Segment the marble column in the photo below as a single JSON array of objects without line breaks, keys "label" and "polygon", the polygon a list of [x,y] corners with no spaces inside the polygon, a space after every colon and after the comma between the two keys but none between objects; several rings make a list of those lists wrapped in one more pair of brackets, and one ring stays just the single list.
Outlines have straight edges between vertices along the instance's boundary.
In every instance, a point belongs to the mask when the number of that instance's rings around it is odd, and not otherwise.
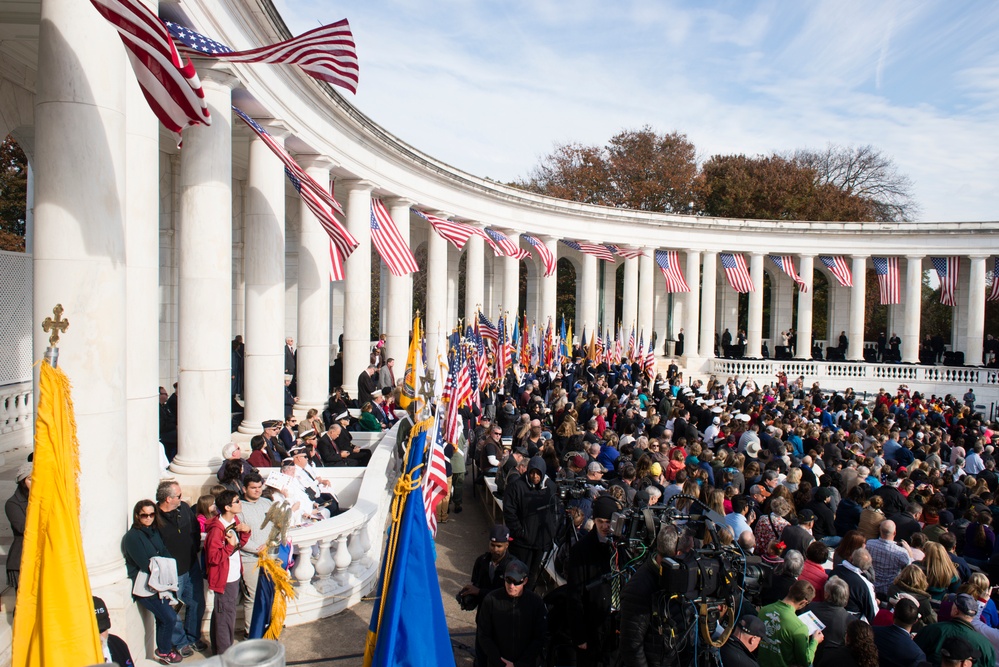
[{"label": "marble column", "polygon": [[522,315],[519,306],[519,280],[520,260],[509,257],[503,257],[501,261],[503,278],[502,299],[502,306],[504,310],[518,317]]},{"label": "marble column", "polygon": [[684,333],[684,345],[683,356],[689,358],[699,358],[698,349],[699,341],[700,303],[700,268],[701,254],[699,250],[686,250],[686,257],[685,278],[690,291],[685,294],[683,311]]},{"label": "marble column", "polygon": [[[244,250],[246,331],[244,384],[245,390],[244,419],[238,430],[244,433],[261,433],[261,421],[285,418],[284,391],[285,285],[285,176],[283,163],[258,136],[250,137],[247,179]],[[280,143],[289,132],[277,122],[260,123]]]},{"label": "marble column", "polygon": [[866,272],[868,255],[854,255],[852,259],[852,276],[853,286],[850,292],[850,317],[849,324],[847,361],[863,361],[866,296]]},{"label": "marble column", "polygon": [[922,269],[923,255],[908,255],[906,263],[906,283],[904,313],[904,322],[901,335],[901,351],[903,363],[919,363],[919,357],[922,291]]},{"label": "marble column", "polygon": [[762,339],[764,284],[764,254],[753,252],[750,259],[750,274],[754,289],[749,295],[747,330],[747,341],[746,358],[762,358]]},{"label": "marble column", "polygon": [[173,471],[184,474],[205,474],[215,470],[221,458],[221,447],[229,441],[232,428],[231,395],[232,258],[232,133],[231,90],[239,81],[225,68],[214,69],[207,65],[201,68],[202,83],[213,120],[212,125],[191,127],[184,133],[184,148],[180,155],[179,206],[176,240],[178,271],[178,453],[171,466]]},{"label": "marble column", "polygon": [[[550,316],[557,330],[559,324],[556,320],[557,298],[557,271],[550,276],[544,276],[545,265],[539,261],[537,265],[538,269],[540,293],[540,302],[539,309],[540,321],[546,322]],[[543,242],[550,252],[557,258],[558,254],[557,239],[541,237],[538,239]]]},{"label": "marble column", "polygon": [[[427,238],[428,250],[426,292],[426,323],[427,353],[430,359],[436,359],[438,355],[442,356],[446,355],[446,338],[450,332],[452,323],[447,321],[447,292],[448,242],[431,228],[429,228]],[[438,217],[447,217],[446,214],[440,213]]]},{"label": "marble column", "polygon": [[[320,223],[304,201],[299,199],[299,235],[297,307],[297,341],[296,382],[299,401],[297,408],[304,410],[315,408],[321,411],[329,394],[330,340],[330,240]],[[330,169],[335,165],[331,159],[322,155],[299,155],[297,160],[307,174],[322,186],[330,181]]]},{"label": "marble column", "polygon": [[336,184],[346,193],[346,227],[359,244],[344,262],[343,377],[343,387],[353,399],[357,397],[357,380],[360,374],[370,364],[371,330],[371,256],[370,225],[372,183],[364,180],[345,180]]},{"label": "marble column", "polygon": [[581,257],[582,266],[581,273],[577,278],[580,282],[579,298],[576,309],[578,321],[573,329],[580,337],[585,330],[588,343],[596,332],[597,316],[597,257],[582,252]]},{"label": "marble column", "polygon": [[465,246],[466,259],[465,278],[465,321],[470,324],[474,322],[479,310],[483,310],[484,314],[492,321],[495,316],[484,309],[484,238],[473,234],[468,240]]},{"label": "marble column", "polygon": [[[653,288],[655,276],[655,266],[653,258],[654,248],[645,248],[646,254],[636,259],[626,260],[626,264],[637,263],[639,268],[638,303],[638,323],[640,331],[644,332],[646,346],[651,341],[654,325],[654,297]],[[647,352],[647,348],[643,352]]]},{"label": "marble column", "polygon": [[811,359],[811,347],[813,312],[814,280],[814,255],[800,255],[799,275],[805,283],[807,291],[798,291],[798,308],[796,329],[797,333],[797,343],[795,354],[795,359]]},{"label": "marble column", "polygon": [[608,331],[614,332],[615,324],[616,286],[616,274],[617,264],[613,262],[599,262],[603,272],[602,279],[600,305],[601,303],[601,316],[598,318],[600,323],[599,330],[602,335]]},{"label": "marble column", "polygon": [[706,251],[703,256],[703,264],[702,279],[700,348],[701,354],[706,357],[713,357],[716,326],[717,267],[717,251]]},{"label": "marble column", "polygon": [[[119,39],[90,4],[71,0],[48,0],[41,4],[38,28],[38,68],[31,76],[36,88],[34,103],[34,172],[33,341],[34,359],[42,359],[49,338],[39,325],[60,303],[71,326],[59,339],[59,364],[72,382],[80,461],[81,532],[91,587],[98,592],[126,579],[120,543],[134,499],[129,497],[127,483],[128,441],[126,428],[127,290],[126,236],[128,202],[126,198],[126,56]],[[155,329],[145,334],[156,337]]]},{"label": "marble column", "polygon": [[148,296],[158,293],[159,251],[159,122],[151,111],[130,69],[123,73],[126,83],[126,230],[126,295],[129,311],[126,321],[127,393],[128,497],[140,498],[157,484],[161,470],[158,463],[159,439],[158,377],[159,373],[159,300]]},{"label": "marble column", "polygon": [[970,255],[970,264],[969,292],[968,303],[967,336],[965,347],[965,364],[971,366],[981,366],[983,362],[984,330],[986,290],[986,261],[989,255]]},{"label": "marble column", "polygon": [[638,318],[639,306],[639,262],[634,259],[624,259],[623,301],[622,308],[622,324],[625,336],[629,336],[632,330],[635,330],[636,341],[639,334]]},{"label": "marble column", "polygon": [[[413,319],[412,297],[413,293],[413,273],[402,276],[394,276],[387,270],[384,284],[388,286],[385,290],[386,306],[384,310],[386,314],[383,329],[387,335],[386,344],[387,356],[396,359],[395,366],[396,379],[399,379],[404,368],[409,345]],[[413,204],[412,200],[396,197],[387,197],[383,200],[404,241],[412,247],[410,231],[410,209]]]}]

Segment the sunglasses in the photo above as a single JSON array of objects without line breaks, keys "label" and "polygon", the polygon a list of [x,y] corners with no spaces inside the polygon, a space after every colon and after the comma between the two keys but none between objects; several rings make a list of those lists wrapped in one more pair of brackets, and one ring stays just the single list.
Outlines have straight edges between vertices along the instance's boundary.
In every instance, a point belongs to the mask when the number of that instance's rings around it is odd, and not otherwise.
[{"label": "sunglasses", "polygon": [[519,586],[524,584],[526,580],[526,577],[518,580],[511,577],[505,577],[504,581],[507,584],[515,586]]},{"label": "sunglasses", "polygon": [[155,517],[155,513],[139,513],[139,518],[151,518]]}]

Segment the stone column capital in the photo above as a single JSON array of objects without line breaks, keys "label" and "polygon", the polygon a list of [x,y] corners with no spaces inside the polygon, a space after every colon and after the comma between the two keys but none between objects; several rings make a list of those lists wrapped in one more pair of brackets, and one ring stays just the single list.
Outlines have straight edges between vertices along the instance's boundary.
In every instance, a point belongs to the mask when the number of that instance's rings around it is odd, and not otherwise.
[{"label": "stone column capital", "polygon": [[769,254],[768,252],[764,251],[756,250],[752,250],[749,254],[754,257],[764,257]]},{"label": "stone column capital", "polygon": [[199,78],[203,81],[207,81],[233,89],[241,87],[242,83],[231,66],[227,64],[214,59],[198,58],[191,58],[191,62],[195,65]]},{"label": "stone column capital", "polygon": [[348,192],[359,191],[366,191],[370,193],[376,186],[373,182],[362,179],[337,179],[337,184],[341,186]]},{"label": "stone column capital", "polygon": [[405,197],[394,195],[389,195],[381,198],[384,204],[389,207],[400,207],[404,206],[407,208],[411,208],[415,204],[414,200]]},{"label": "stone column capital", "polygon": [[815,259],[817,253],[813,253],[810,252],[806,253],[798,253],[799,258],[806,258],[806,257]]},{"label": "stone column capital", "polygon": [[906,254],[905,256],[908,261],[922,261],[927,256],[923,254]]},{"label": "stone column capital", "polygon": [[854,260],[865,260],[871,257],[871,253],[851,253],[850,257]]},{"label": "stone column capital", "polygon": [[314,168],[329,171],[336,166],[338,166],[336,162],[328,156],[320,154],[298,154],[294,157],[303,169]]},{"label": "stone column capital", "polygon": [[993,254],[989,253],[972,253],[967,255],[968,259],[983,260],[987,260]]}]

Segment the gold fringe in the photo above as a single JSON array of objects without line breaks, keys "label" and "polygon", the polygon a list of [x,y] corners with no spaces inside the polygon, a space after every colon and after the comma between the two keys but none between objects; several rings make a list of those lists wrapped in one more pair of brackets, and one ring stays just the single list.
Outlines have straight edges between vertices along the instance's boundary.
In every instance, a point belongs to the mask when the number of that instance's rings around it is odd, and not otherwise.
[{"label": "gold fringe", "polygon": [[284,628],[287,611],[287,600],[295,598],[295,592],[291,580],[290,574],[282,565],[279,559],[269,556],[264,549],[258,557],[258,566],[261,571],[261,575],[266,574],[272,580],[275,589],[271,612],[270,623],[264,635],[264,639],[278,640]]}]

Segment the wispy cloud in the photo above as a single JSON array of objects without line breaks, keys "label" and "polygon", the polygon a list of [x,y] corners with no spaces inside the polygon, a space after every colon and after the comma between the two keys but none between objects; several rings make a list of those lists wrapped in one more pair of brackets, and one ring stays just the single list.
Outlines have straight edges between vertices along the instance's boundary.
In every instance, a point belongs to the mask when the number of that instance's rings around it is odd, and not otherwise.
[{"label": "wispy cloud", "polygon": [[999,5],[988,3],[907,2],[844,0],[810,3],[738,3],[667,0],[625,0],[612,6],[594,0],[486,3],[469,0],[376,0],[338,8],[319,0],[277,0],[282,15],[295,32],[347,16],[357,39],[361,70],[359,94],[351,101],[372,119],[417,148],[469,172],[505,181],[524,175],[556,141],[604,142],[620,129],[650,124],[659,129],[685,131],[704,157],[717,153],[759,153],[832,143],[876,145],[895,157],[902,171],[912,176],[925,219],[996,219],[999,195],[999,54]]}]

